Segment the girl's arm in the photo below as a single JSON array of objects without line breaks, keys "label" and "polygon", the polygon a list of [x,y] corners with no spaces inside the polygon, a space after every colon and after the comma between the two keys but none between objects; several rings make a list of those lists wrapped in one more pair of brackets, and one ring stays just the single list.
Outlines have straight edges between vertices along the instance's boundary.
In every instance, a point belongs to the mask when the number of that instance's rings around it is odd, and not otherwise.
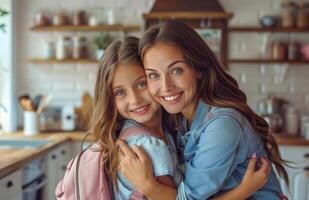
[{"label": "girl's arm", "polygon": [[[126,143],[122,141],[118,141],[120,149],[120,170],[129,181],[141,192],[149,199],[154,200],[158,199],[163,200],[175,200],[177,195],[177,190],[174,188],[161,183],[154,178],[153,175],[151,163],[147,155],[142,148],[136,146],[132,148],[132,150],[128,147]],[[257,171],[254,169],[257,157],[253,156],[249,163],[246,173],[243,179],[241,184],[237,187],[225,193],[218,197],[214,198],[216,200],[232,200],[236,199],[239,200],[247,198],[254,193],[264,185],[267,181],[267,177],[270,170],[270,166],[266,160],[267,159],[261,158],[262,164],[259,170]]]},{"label": "girl's arm", "polygon": [[245,174],[240,185],[237,187],[215,198],[212,199],[215,200],[232,200],[247,199],[259,189],[263,187],[266,183],[267,182],[268,174],[269,173],[271,168],[270,167],[268,162],[265,158],[261,158],[260,160],[261,162],[261,166],[259,170],[255,172],[256,160],[256,154],[254,154],[250,160]]}]

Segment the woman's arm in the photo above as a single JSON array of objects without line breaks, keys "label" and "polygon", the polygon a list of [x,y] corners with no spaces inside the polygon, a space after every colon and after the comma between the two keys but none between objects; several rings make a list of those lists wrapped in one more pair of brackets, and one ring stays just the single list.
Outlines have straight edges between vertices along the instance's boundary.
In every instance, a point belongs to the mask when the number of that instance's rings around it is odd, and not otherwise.
[{"label": "woman's arm", "polygon": [[[120,141],[118,142],[120,149],[120,157],[121,161],[119,166],[120,170],[129,181],[141,192],[149,199],[154,200],[158,199],[167,200],[175,200],[177,195],[177,190],[174,188],[161,183],[155,179],[152,173],[152,168],[151,163],[147,155],[142,148],[135,146],[131,149],[127,146],[125,142]],[[218,197],[214,198],[216,200],[232,200],[236,199],[239,200],[247,198],[254,193],[264,185],[267,181],[267,176],[270,170],[270,166],[266,159],[262,158],[261,161],[262,165],[258,171],[255,171],[256,156],[253,156],[249,163],[247,170],[241,184],[237,187],[225,193]]]}]

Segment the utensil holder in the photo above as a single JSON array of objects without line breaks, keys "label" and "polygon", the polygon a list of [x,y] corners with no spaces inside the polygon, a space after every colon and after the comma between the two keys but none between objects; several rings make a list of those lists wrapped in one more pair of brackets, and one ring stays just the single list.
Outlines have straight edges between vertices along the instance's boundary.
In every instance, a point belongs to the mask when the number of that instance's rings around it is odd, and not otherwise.
[{"label": "utensil holder", "polygon": [[34,135],[39,133],[39,118],[37,113],[33,111],[24,111],[24,117],[23,121],[24,129],[24,135],[31,136],[29,135]]}]

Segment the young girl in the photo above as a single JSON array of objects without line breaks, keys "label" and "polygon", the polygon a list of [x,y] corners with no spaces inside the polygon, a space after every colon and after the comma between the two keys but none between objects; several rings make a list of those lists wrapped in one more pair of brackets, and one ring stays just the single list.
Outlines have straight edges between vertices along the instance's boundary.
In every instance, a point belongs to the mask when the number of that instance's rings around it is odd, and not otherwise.
[{"label": "young girl", "polygon": [[[140,127],[143,132],[127,138],[126,141],[129,145],[141,145],[149,155],[153,168],[152,172],[158,182],[172,188],[176,187],[182,178],[177,168],[178,160],[173,137],[170,133],[174,131],[170,128],[167,116],[165,116],[161,107],[157,102],[153,100],[148,90],[147,86],[145,73],[137,53],[139,39],[132,37],[128,37],[123,40],[119,40],[112,43],[107,49],[102,60],[100,61],[95,88],[95,105],[90,132],[95,134],[98,143],[101,147],[102,155],[105,161],[107,172],[112,181],[115,193],[115,199],[127,200],[128,199],[140,199],[143,197],[136,195],[134,186],[118,172],[118,149],[116,146],[116,141],[118,137],[122,137],[130,127]],[[246,176],[238,187],[217,198],[220,199],[234,199],[235,195],[239,199],[244,199],[259,189],[267,180],[267,176],[269,169],[268,162],[262,158],[262,167],[256,172],[254,167],[257,158],[253,157]],[[89,185],[92,180],[100,177],[94,177],[88,176]]]},{"label": "young girl", "polygon": [[[161,196],[171,197],[167,199],[184,199],[207,199],[218,193],[223,193],[230,190],[240,184],[250,157],[255,151],[257,155],[267,157],[276,168],[278,174],[288,181],[287,174],[283,166],[284,162],[280,156],[277,145],[273,137],[269,132],[269,127],[265,120],[252,111],[247,104],[245,95],[239,88],[236,81],[222,69],[215,56],[204,41],[192,28],[181,22],[172,19],[147,30],[140,40],[139,51],[147,77],[148,88],[154,99],[162,105],[166,111],[172,114],[177,114],[179,124],[178,147],[182,153],[181,160],[184,168],[184,178],[178,186],[177,191],[159,183],[153,177],[151,170],[151,165],[148,161],[147,156],[139,147],[134,148],[135,153],[128,148],[124,142],[119,142],[121,153],[120,170],[136,188],[150,199],[162,199]],[[272,168],[267,184],[251,197],[255,199],[279,199],[278,195],[281,191],[280,185]]]}]

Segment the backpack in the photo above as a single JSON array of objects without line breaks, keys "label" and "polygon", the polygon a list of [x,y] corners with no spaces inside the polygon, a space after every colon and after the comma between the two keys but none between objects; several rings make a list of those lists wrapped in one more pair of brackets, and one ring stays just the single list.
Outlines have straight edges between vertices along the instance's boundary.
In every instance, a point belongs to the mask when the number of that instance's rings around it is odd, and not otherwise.
[{"label": "backpack", "polygon": [[[68,163],[66,172],[63,179],[59,182],[56,188],[55,192],[57,200],[86,200],[90,199],[103,200],[110,200],[115,199],[113,190],[111,182],[108,177],[106,172],[104,162],[102,159],[102,153],[103,152],[99,151],[100,147],[98,143],[95,143],[88,148],[80,153]],[[135,127],[129,127],[124,129],[119,137],[120,139],[125,140],[129,138],[134,136],[143,135],[150,136],[158,138],[158,136],[150,130],[144,127],[137,126],[139,127],[133,126]],[[143,195],[136,190],[130,198],[132,200],[140,200],[145,199]]]}]

